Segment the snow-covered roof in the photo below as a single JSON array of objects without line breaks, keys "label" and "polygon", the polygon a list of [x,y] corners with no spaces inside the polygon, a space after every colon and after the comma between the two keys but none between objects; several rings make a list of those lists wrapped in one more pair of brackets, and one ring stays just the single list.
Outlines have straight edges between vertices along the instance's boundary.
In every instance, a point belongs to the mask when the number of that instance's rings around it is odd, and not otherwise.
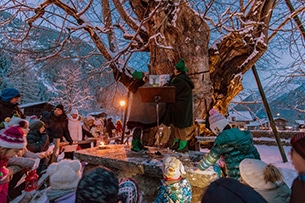
[{"label": "snow-covered roof", "polygon": [[259,126],[263,125],[267,123],[269,123],[269,119],[265,118],[260,119],[255,121],[253,121],[246,125],[249,127],[250,126]]},{"label": "snow-covered roof", "polygon": [[253,121],[253,119],[249,111],[230,111],[229,114],[228,119],[231,121],[233,121],[232,117],[233,119],[235,116],[235,121],[241,121],[239,122],[248,121]]},{"label": "snow-covered roof", "polygon": [[295,120],[295,123],[299,125],[305,124],[305,120]]},{"label": "snow-covered roof", "polygon": [[36,102],[24,104],[19,105],[19,106],[21,109],[29,107],[38,105],[47,103],[49,102],[44,101],[42,102]]}]

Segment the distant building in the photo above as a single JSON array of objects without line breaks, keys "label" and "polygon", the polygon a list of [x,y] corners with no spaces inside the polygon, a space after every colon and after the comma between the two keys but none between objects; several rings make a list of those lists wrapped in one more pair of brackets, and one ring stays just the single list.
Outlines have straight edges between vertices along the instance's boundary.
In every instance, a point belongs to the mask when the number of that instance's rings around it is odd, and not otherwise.
[{"label": "distant building", "polygon": [[251,115],[249,111],[230,111],[227,119],[228,119],[231,126],[231,127],[243,129],[247,129],[247,125],[254,120]]},{"label": "distant building", "polygon": [[19,105],[19,106],[23,112],[25,116],[30,116],[37,115],[35,116],[40,117],[42,111],[51,111],[54,107],[55,106],[47,102],[36,102],[34,103],[30,103]]},{"label": "distant building", "polygon": [[300,131],[305,132],[305,120],[295,120],[296,126],[297,126],[296,129]]},{"label": "distant building", "polygon": [[[264,118],[262,119],[261,119],[251,122],[247,125],[247,128],[250,130],[269,130],[270,128],[270,124],[269,119],[265,118]],[[287,130],[287,120],[283,118],[278,117],[274,117],[275,126],[276,126],[278,130]]]},{"label": "distant building", "polygon": [[264,118],[265,119],[261,119],[251,122],[247,125],[247,129],[250,130],[268,130],[269,128],[269,120],[268,120]]},{"label": "distant building", "polygon": [[287,122],[287,120],[283,118],[277,117],[275,117],[274,120],[275,124],[279,131],[280,130],[286,130]]}]

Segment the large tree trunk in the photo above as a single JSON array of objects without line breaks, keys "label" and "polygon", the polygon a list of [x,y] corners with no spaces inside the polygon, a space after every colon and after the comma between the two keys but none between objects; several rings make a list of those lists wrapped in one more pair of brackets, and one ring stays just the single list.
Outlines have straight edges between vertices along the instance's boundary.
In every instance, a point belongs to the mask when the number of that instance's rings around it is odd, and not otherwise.
[{"label": "large tree trunk", "polygon": [[194,113],[195,117],[200,118],[204,116],[207,110],[211,108],[212,88],[209,75],[208,47],[209,39],[209,28],[205,21],[191,9],[189,7],[184,1],[181,1],[179,6],[168,2],[158,4],[154,1],[148,1],[145,7],[138,6],[144,1],[131,1],[132,6],[135,8],[136,12],[142,21],[146,17],[145,13],[155,13],[144,25],[150,38],[149,43],[149,48],[151,56],[149,69],[151,74],[165,74],[172,73],[176,64],[180,58],[184,58],[189,71],[188,73],[195,85],[193,93],[194,101]]}]

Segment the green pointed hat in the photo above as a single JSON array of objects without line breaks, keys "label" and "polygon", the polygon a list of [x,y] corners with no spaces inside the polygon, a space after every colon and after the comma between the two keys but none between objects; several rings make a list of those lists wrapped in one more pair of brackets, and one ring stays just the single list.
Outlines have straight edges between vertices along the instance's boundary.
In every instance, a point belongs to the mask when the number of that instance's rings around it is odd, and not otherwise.
[{"label": "green pointed hat", "polygon": [[186,67],[184,60],[184,58],[181,58],[180,60],[175,66],[176,69],[181,72],[187,72],[188,70]]},{"label": "green pointed hat", "polygon": [[141,80],[142,79],[144,74],[142,73],[144,72],[134,71],[132,75],[133,78],[137,80]]}]

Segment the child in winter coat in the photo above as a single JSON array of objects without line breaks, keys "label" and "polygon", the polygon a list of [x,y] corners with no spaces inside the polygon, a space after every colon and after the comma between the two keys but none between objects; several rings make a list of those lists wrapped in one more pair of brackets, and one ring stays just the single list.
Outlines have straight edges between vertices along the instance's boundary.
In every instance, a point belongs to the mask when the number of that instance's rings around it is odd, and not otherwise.
[{"label": "child in winter coat", "polygon": [[75,203],[85,203],[89,202],[100,203],[141,203],[141,198],[140,193],[138,189],[137,183],[133,179],[129,178],[124,178],[119,181],[116,175],[109,169],[102,166],[98,166],[87,170],[84,167],[83,175],[77,187]]},{"label": "child in winter coat", "polygon": [[192,201],[192,192],[190,183],[187,178],[183,178],[181,175],[186,173],[183,165],[180,160],[174,157],[165,157],[163,161],[163,167],[162,171],[163,171],[164,180],[162,180],[162,184],[158,189],[158,193],[154,203],[167,203],[171,202],[184,203],[191,203]]},{"label": "child in winter coat", "polygon": [[261,160],[253,159],[244,159],[240,164],[239,169],[240,167],[241,182],[252,187],[256,191],[269,203],[288,203],[290,199],[291,191],[290,189],[284,181],[281,173],[278,168],[271,164],[267,164]]},{"label": "child in winter coat", "polygon": [[292,149],[291,150],[291,158],[292,162],[297,172],[298,170],[298,175],[293,182],[291,189],[291,196],[290,203],[296,203],[305,202],[305,194],[304,196],[305,188],[305,132],[301,132],[293,137],[291,140]]},{"label": "child in winter coat", "polygon": [[228,122],[228,120],[215,109],[211,109],[209,112],[210,116],[209,119],[210,129],[217,137],[210,151],[207,156],[203,158],[199,164],[199,170],[204,170],[215,164],[220,157],[222,156],[225,163],[226,172],[226,176],[236,179],[240,179],[239,165],[242,160],[246,158],[256,159],[260,159],[260,155],[254,145],[253,139],[250,131],[242,131],[237,128],[231,128]]},{"label": "child in winter coat", "polygon": [[22,131],[18,126],[14,126],[5,130],[4,132],[0,133],[0,167],[2,171],[2,181],[0,181],[0,202],[6,203],[5,202],[7,201],[8,191],[9,182],[12,178],[13,172],[7,169],[8,160],[15,156],[19,154],[22,149],[26,146],[26,140]]},{"label": "child in winter coat", "polygon": [[48,134],[45,131],[45,125],[43,121],[37,120],[33,120],[30,125],[30,130],[27,136],[27,149],[30,151],[35,153],[40,152],[47,151],[49,147],[50,143]]},{"label": "child in winter coat", "polygon": [[74,203],[75,199],[76,189],[82,174],[81,172],[82,168],[80,161],[76,160],[65,159],[57,163],[53,163],[49,166],[47,170],[47,174],[49,177],[50,186],[46,189],[43,194],[39,199],[34,201],[41,203],[48,203],[52,202],[57,203]]},{"label": "child in winter coat", "polygon": [[95,125],[90,129],[92,130],[90,130],[93,136],[93,137],[97,138],[101,138],[99,137],[103,136],[103,132],[104,130],[103,123],[99,120],[101,119],[97,119],[95,122]]}]

